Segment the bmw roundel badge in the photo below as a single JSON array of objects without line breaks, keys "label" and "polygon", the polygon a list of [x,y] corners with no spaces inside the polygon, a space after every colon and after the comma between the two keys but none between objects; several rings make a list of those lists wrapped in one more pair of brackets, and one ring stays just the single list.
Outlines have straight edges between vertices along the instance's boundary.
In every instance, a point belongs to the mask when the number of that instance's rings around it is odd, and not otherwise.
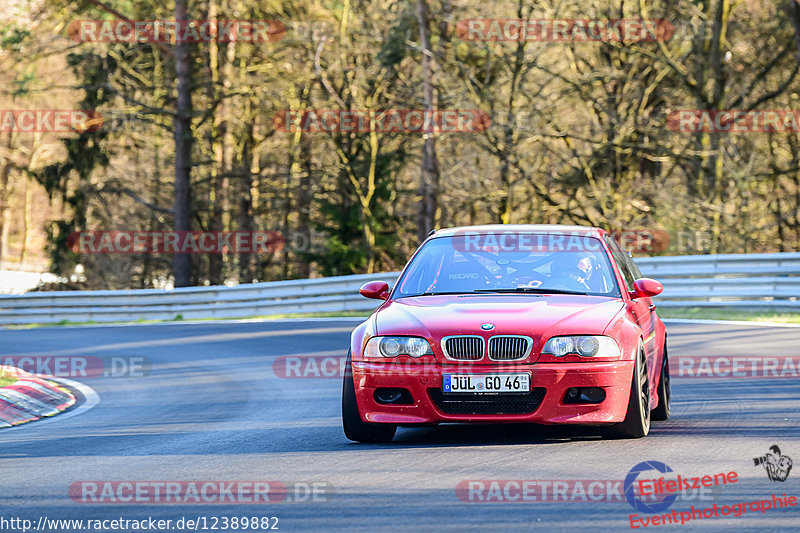
[{"label": "bmw roundel badge", "polygon": [[480,326],[481,329],[485,331],[490,331],[494,329],[495,327],[495,325],[490,323],[485,323]]}]

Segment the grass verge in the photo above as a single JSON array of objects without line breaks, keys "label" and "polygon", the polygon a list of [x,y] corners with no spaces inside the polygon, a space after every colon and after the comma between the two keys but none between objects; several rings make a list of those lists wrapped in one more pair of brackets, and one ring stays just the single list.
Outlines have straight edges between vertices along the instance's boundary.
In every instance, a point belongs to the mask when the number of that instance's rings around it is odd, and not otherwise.
[{"label": "grass verge", "polygon": [[180,315],[172,319],[160,320],[147,320],[141,319],[137,321],[97,322],[98,321],[75,322],[64,320],[54,323],[34,323],[30,324],[1,326],[7,329],[28,329],[42,327],[97,325],[142,324],[148,324],[178,322],[189,323],[203,321],[253,320],[261,320],[291,318],[326,318],[349,317],[362,317],[366,318],[370,313],[366,311],[346,311],[344,312],[329,312],[307,313],[280,314],[245,317],[211,318],[185,319]]},{"label": "grass verge", "polygon": [[742,321],[767,322],[800,324],[800,313],[796,313],[788,312],[784,313],[768,311],[749,311],[737,309],[725,308],[672,307],[668,308],[663,307],[659,307],[657,312],[660,318],[685,319],[733,320]]},{"label": "grass verge", "polygon": [[17,381],[17,377],[13,376],[10,372],[8,372],[2,367],[0,367],[0,388],[10,385],[16,381]]}]

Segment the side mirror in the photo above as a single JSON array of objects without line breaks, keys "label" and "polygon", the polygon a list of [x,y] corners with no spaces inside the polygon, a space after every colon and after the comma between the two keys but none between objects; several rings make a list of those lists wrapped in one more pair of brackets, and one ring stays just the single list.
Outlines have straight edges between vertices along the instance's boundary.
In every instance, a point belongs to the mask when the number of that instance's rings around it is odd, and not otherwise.
[{"label": "side mirror", "polygon": [[365,284],[361,287],[359,291],[361,295],[367,298],[385,300],[388,298],[389,292],[389,287],[386,282],[378,281],[373,281]]},{"label": "side mirror", "polygon": [[642,278],[635,281],[633,285],[633,289],[632,298],[635,299],[639,298],[652,297],[662,293],[663,289],[662,283],[650,278]]}]

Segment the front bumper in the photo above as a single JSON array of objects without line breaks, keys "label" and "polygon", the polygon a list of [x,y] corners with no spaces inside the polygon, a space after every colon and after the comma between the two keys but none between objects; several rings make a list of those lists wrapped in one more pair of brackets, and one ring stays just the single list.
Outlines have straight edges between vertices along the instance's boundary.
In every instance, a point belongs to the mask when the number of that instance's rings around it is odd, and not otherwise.
[{"label": "front bumper", "polygon": [[[624,421],[628,406],[634,361],[594,363],[563,363],[484,365],[475,365],[465,368],[458,364],[419,365],[418,369],[413,365],[404,365],[401,369],[385,363],[353,361],[353,373],[357,403],[362,417],[365,421],[400,425],[431,424],[446,422],[517,422],[521,423],[602,425]],[[440,395],[429,391],[442,391],[442,373],[478,373],[530,372],[532,390],[542,389],[543,398],[528,404],[533,410],[524,413],[482,414],[456,414],[446,412],[433,400]],[[598,387],[605,390],[605,398],[600,404],[563,404],[564,395],[569,387]],[[406,388],[413,398],[413,405],[379,404],[374,397],[375,389],[384,388]]]}]

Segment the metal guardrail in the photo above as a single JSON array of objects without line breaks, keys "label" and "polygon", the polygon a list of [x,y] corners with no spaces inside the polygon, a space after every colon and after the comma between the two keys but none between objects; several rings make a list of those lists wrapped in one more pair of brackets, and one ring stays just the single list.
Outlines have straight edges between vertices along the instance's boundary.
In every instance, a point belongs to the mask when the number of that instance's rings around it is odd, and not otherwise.
[{"label": "metal guardrail", "polygon": [[636,261],[644,275],[660,280],[666,289],[656,300],[660,307],[725,307],[796,311],[800,311],[800,253],[777,253],[773,254],[727,254],[641,258]]},{"label": "metal guardrail", "polygon": [[[399,273],[389,273],[245,284],[233,287],[219,286],[182,288],[170,290],[76,291],[31,293],[23,295],[0,296],[0,324],[87,322],[225,318],[234,318],[299,313],[361,311],[368,313],[377,306],[376,301],[362,298],[357,294],[360,286],[369,281],[382,280],[392,285]],[[740,307],[780,310],[800,310],[800,253],[741,254],[641,258],[636,261],[645,276],[657,278],[664,283],[665,291],[657,300],[660,307]]]}]

